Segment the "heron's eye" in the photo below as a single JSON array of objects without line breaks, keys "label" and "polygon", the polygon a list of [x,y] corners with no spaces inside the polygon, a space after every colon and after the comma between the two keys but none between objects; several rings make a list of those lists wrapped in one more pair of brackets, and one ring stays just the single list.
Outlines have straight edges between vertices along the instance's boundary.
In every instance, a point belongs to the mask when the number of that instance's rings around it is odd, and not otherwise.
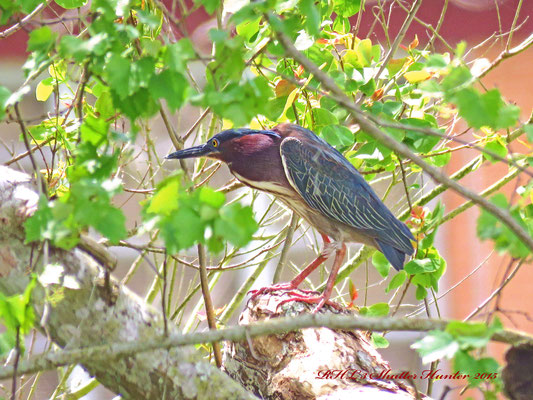
[{"label": "heron's eye", "polygon": [[216,148],[219,147],[219,141],[217,139],[213,139],[212,142],[212,146]]}]

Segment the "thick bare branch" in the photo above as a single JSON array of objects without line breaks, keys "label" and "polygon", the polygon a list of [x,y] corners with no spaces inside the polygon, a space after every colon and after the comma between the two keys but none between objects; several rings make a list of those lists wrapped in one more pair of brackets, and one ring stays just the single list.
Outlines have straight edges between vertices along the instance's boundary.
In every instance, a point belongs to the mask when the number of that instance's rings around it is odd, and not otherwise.
[{"label": "thick bare branch", "polygon": [[[318,314],[306,314],[280,318],[222,329],[188,334],[174,333],[164,338],[161,329],[157,336],[124,342],[112,342],[105,344],[71,350],[62,350],[35,357],[29,360],[22,361],[19,366],[19,372],[28,373],[40,370],[51,369],[68,364],[88,362],[93,363],[108,363],[115,359],[131,357],[141,353],[150,353],[159,350],[204,343],[211,343],[225,340],[235,342],[261,336],[297,331],[301,329],[324,327],[339,330],[352,330],[357,329],[375,332],[388,331],[414,331],[423,332],[445,329],[451,320],[396,317],[375,318],[341,314],[328,313]],[[504,330],[494,334],[492,339],[497,342],[510,344],[527,343],[533,344],[533,337],[526,333],[509,330]],[[0,379],[10,377],[13,371],[11,367],[6,367],[0,373]]]}]

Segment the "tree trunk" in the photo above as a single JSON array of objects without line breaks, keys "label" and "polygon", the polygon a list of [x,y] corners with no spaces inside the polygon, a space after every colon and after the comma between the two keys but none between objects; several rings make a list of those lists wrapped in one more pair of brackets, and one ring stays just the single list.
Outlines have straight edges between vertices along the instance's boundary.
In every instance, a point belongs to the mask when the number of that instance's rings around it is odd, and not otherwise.
[{"label": "tree trunk", "polygon": [[[226,344],[224,351],[224,367],[230,376],[261,398],[276,400],[389,399],[429,399],[401,381],[387,378],[395,375],[388,364],[370,343],[367,332],[332,330],[328,328],[309,329],[278,335],[272,335],[251,339],[247,341]],[[281,316],[297,315],[303,312],[310,312],[314,306],[301,303],[288,303],[278,308],[280,301],[289,298],[287,294],[267,294],[250,301],[247,307],[240,316],[239,324],[248,324]],[[336,312],[327,305],[324,310]]]}]

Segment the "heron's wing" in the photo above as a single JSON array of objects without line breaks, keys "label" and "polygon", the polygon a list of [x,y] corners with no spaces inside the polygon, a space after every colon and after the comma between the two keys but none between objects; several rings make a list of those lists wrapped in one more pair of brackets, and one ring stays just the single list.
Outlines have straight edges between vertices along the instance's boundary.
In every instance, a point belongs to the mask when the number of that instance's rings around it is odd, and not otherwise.
[{"label": "heron's wing", "polygon": [[312,142],[308,145],[295,137],[290,137],[283,140],[280,147],[281,156],[287,178],[296,191],[301,195],[308,205],[333,219],[355,228],[365,234],[406,254],[412,254],[413,250],[411,242],[414,238],[406,225],[396,219],[353,166],[338,152],[330,146],[322,146]]}]

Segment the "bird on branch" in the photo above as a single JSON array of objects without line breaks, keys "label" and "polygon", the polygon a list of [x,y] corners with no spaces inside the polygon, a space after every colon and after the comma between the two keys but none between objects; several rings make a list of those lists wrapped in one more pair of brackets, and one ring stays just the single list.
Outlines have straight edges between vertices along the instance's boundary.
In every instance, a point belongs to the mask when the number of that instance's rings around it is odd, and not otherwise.
[{"label": "bird on branch", "polygon": [[[225,162],[234,176],[247,186],[272,194],[317,230],[323,238],[324,246],[318,257],[289,282],[270,286],[254,291],[253,296],[279,290],[289,290],[292,297],[282,302],[301,301],[316,305],[314,313],[326,304],[339,308],[330,298],[338,273],[346,254],[346,242],[357,242],[372,246],[381,251],[393,267],[398,270],[403,268],[405,257],[413,254],[412,242],[414,238],[408,227],[394,216],[352,164],[339,152],[311,131],[295,124],[283,123],[270,130],[242,129],[229,129],[216,134],[204,144],[169,154],[166,159],[184,159],[198,157],[207,157]],[[294,292],[303,280],[334,252],[335,257],[325,290],[319,295],[310,291]]]}]

